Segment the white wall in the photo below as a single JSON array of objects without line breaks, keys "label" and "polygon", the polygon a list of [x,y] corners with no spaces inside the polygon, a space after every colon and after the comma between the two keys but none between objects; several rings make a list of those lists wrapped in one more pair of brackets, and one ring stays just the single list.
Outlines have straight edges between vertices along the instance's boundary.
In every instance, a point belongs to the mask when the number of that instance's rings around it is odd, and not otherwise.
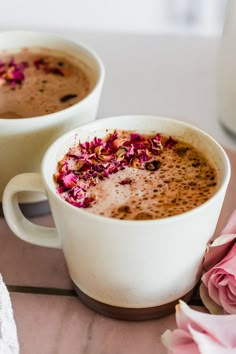
[{"label": "white wall", "polygon": [[225,4],[227,0],[0,0],[0,29],[31,29],[77,31],[85,30],[135,32],[150,33],[172,31],[187,31],[208,34],[215,34],[221,30]]}]

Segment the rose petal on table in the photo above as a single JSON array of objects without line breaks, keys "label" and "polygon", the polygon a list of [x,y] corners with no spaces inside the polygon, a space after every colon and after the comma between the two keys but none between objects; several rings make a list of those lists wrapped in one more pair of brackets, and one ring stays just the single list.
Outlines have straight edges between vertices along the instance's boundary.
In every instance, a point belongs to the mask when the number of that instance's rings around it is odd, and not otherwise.
[{"label": "rose petal on table", "polygon": [[224,314],[224,312],[223,308],[219,305],[209,296],[208,289],[204,284],[205,283],[201,283],[200,288],[199,286],[199,291],[201,299],[204,305],[208,310],[211,314],[219,315],[220,314]]},{"label": "rose petal on table", "polygon": [[173,331],[168,330],[164,332],[161,338],[164,345],[167,349],[169,354],[236,354],[236,334],[235,330],[236,324],[236,315],[213,315],[201,312],[190,308],[187,304],[182,301],[176,307],[176,322],[178,328]]},{"label": "rose petal on table", "polygon": [[[205,334],[197,331],[190,327],[189,329],[193,339],[198,344],[199,354],[235,354],[235,348],[222,347],[220,344],[215,342],[212,338]],[[191,353],[193,352],[188,352]]]},{"label": "rose petal on table", "polygon": [[178,328],[188,332],[190,327],[199,332],[203,332],[210,337],[217,343],[221,344],[223,347],[234,348],[236,349],[236,330],[235,332],[236,324],[236,315],[214,315],[208,314],[191,309],[187,304],[182,301],[180,301],[179,305],[176,306],[176,320]]},{"label": "rose petal on table", "polygon": [[236,234],[236,209],[235,209],[229,218],[229,219],[226,225],[221,232],[221,235],[228,234]]},{"label": "rose petal on table", "polygon": [[236,234],[226,234],[220,236],[213,241],[208,247],[204,257],[203,266],[204,271],[208,271],[210,269],[218,263],[225,257],[232,247],[236,241]]},{"label": "rose petal on table", "polygon": [[162,336],[161,339],[164,346],[168,349],[168,353],[171,354],[199,354],[198,345],[194,343],[191,337],[191,335],[182,330],[178,329],[177,329],[172,332],[170,330],[166,330]]}]

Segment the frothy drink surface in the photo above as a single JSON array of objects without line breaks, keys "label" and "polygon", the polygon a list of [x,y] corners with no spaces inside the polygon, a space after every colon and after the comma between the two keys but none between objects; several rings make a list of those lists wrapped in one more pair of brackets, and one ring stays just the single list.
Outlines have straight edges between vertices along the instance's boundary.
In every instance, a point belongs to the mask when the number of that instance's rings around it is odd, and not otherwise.
[{"label": "frothy drink surface", "polygon": [[48,49],[40,49],[32,51],[28,48],[14,54],[2,52],[0,55],[0,118],[25,118],[45,115],[59,111],[69,107],[80,101],[90,92],[93,87],[93,79],[86,71],[83,63],[71,58],[67,57],[61,53],[57,53]]},{"label": "frothy drink surface", "polygon": [[[136,153],[132,154],[135,149],[132,149],[132,142],[125,147],[129,162],[124,168],[120,168],[117,172],[109,174],[108,178],[97,179],[96,183],[91,183],[88,190],[90,193],[85,196],[92,198],[88,204],[80,205],[80,207],[86,207],[89,212],[113,218],[135,220],[153,219],[162,218],[179,214],[190,210],[200,205],[209,199],[215,192],[218,186],[218,178],[217,171],[203,155],[201,152],[186,142],[163,136],[157,135],[144,136],[146,140],[156,137],[142,152],[140,147],[143,144],[139,144]],[[63,165],[65,167],[65,160],[68,166],[73,169],[75,165],[72,156],[76,151],[71,151],[59,165],[59,172]],[[75,205],[63,188],[58,190],[62,197],[69,202]],[[120,139],[125,138],[125,142],[130,133],[126,132],[119,132]],[[62,186],[58,173],[55,180]],[[153,144],[159,144],[159,149],[152,149]],[[126,143],[124,142],[117,151],[122,150]],[[113,155],[119,156],[116,151]]]}]

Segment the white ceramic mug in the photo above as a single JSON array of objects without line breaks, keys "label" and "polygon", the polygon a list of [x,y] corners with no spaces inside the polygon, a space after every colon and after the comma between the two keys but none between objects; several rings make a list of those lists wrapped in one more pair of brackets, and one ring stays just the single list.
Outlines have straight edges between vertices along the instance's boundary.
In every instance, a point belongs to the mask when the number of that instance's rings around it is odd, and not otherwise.
[{"label": "white ceramic mug", "polygon": [[[9,180],[15,175],[24,172],[38,172],[40,167],[40,163],[45,152],[49,145],[59,136],[83,123],[94,120],[96,116],[104,79],[104,67],[102,61],[94,51],[78,43],[48,33],[38,32],[13,31],[0,33],[0,52],[6,49],[8,53],[14,53],[24,48],[47,48],[60,52],[62,56],[65,55],[80,61],[92,75],[94,79],[94,86],[91,92],[82,100],[76,104],[66,109],[50,114],[38,117],[14,119],[6,119],[0,118],[0,164],[1,168],[0,175],[0,203],[1,201],[4,188]],[[38,194],[27,193],[21,195],[20,201],[25,204],[40,201],[45,198]]]},{"label": "white ceramic mug", "polygon": [[[81,299],[98,311],[121,318],[140,319],[162,315],[174,310],[175,301],[191,293],[198,280],[206,244],[213,235],[225,195],[230,176],[230,164],[227,156],[222,147],[212,138],[201,130],[185,123],[167,118],[151,116],[121,116],[98,120],[79,127],[56,140],[47,151],[43,159],[40,173],[23,174],[16,176],[8,183],[3,196],[3,207],[6,220],[13,232],[23,240],[41,246],[62,248],[71,278],[76,287]],[[176,216],[153,220],[120,220],[96,215],[71,205],[65,201],[57,194],[53,176],[56,171],[58,163],[70,147],[95,136],[102,137],[107,134],[106,129],[134,130],[147,133],[153,131],[183,139],[198,148],[212,162],[219,174],[219,186],[215,194],[200,206],[192,210]],[[21,191],[36,191],[47,194],[56,228],[47,228],[36,225],[24,218],[18,206],[16,194]],[[127,310],[121,315],[115,310],[121,308]]]}]

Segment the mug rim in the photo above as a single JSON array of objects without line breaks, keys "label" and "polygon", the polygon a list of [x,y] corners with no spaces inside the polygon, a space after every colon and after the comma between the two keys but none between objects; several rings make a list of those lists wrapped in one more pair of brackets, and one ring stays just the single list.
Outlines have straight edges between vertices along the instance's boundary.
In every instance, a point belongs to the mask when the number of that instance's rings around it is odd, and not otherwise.
[{"label": "mug rim", "polygon": [[[71,106],[56,112],[51,113],[33,117],[13,118],[0,118],[0,124],[14,125],[18,123],[19,124],[28,124],[25,122],[36,122],[43,119],[46,120],[50,120],[55,118],[55,115],[58,115],[57,119],[63,119],[64,114],[66,115],[71,113],[79,107],[77,106],[82,106],[86,104],[92,95],[93,96],[103,83],[105,78],[105,68],[103,63],[100,57],[96,51],[82,42],[78,42],[62,36],[52,33],[48,32],[32,31],[25,31],[21,30],[17,31],[13,30],[11,31],[4,31],[0,33],[0,39],[5,36],[12,35],[33,36],[39,38],[54,39],[63,43],[71,45],[75,47],[85,53],[91,56],[96,63],[98,68],[98,78],[94,86],[90,92],[83,99]],[[22,44],[18,47],[21,48]],[[0,49],[0,53],[1,51],[4,49]],[[67,52],[62,50],[62,52]]]},{"label": "mug rim", "polygon": [[[41,167],[40,172],[44,185],[49,192],[61,203],[70,209],[75,212],[82,213],[81,215],[97,220],[102,220],[108,222],[130,225],[136,224],[140,225],[150,223],[163,223],[181,220],[197,213],[201,209],[205,209],[210,204],[214,202],[225,186],[227,188],[231,175],[231,165],[227,154],[219,142],[203,130],[193,125],[177,119],[165,116],[145,114],[138,115],[136,114],[127,114],[129,115],[108,116],[110,117],[101,118],[94,121],[85,123],[73,129],[62,135],[53,142],[46,151],[41,162]],[[51,185],[47,182],[48,180],[46,173],[47,160],[54,150],[58,151],[65,141],[77,134],[80,128],[90,128],[95,124],[104,123],[113,119],[120,119],[128,118],[133,119],[147,118],[156,119],[167,120],[174,123],[180,124],[187,128],[189,128],[202,135],[213,142],[217,149],[219,154],[223,157],[225,166],[225,171],[218,189],[209,199],[198,206],[185,212],[176,215],[159,218],[143,220],[126,220],[109,217],[93,213],[86,211],[86,208],[78,208],[67,202],[56,192],[56,189],[51,188]],[[104,131],[106,128],[104,124]]]}]

